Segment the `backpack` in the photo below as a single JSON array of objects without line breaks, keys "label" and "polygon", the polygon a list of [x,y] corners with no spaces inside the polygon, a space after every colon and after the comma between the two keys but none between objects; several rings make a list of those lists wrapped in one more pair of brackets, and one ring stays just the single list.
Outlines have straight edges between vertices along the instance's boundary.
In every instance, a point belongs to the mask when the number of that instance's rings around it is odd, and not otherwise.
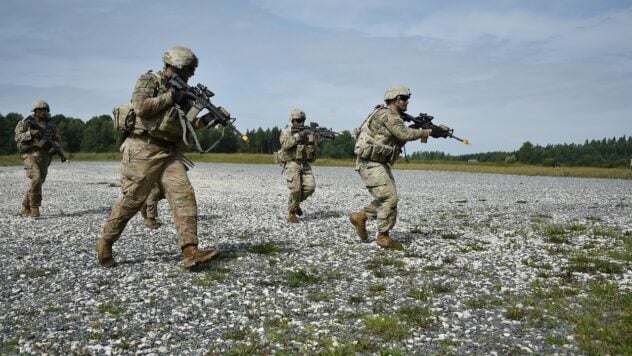
[{"label": "backpack", "polygon": [[113,109],[113,123],[115,130],[130,133],[134,128],[136,120],[136,115],[133,108],[130,104],[121,104]]}]

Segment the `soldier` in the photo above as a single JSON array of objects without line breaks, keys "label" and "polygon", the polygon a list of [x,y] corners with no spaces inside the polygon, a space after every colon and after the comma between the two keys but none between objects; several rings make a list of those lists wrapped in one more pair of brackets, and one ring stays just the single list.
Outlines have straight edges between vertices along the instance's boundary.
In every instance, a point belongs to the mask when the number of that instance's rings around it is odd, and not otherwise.
[{"label": "soldier", "polygon": [[[117,264],[112,255],[112,246],[119,238],[129,220],[138,212],[157,182],[160,184],[173,211],[173,216],[183,256],[185,269],[208,262],[220,252],[215,249],[205,250],[198,249],[197,226],[197,208],[195,194],[187,175],[183,160],[183,151],[185,147],[183,140],[183,120],[187,120],[182,113],[187,113],[191,106],[186,93],[166,84],[171,75],[177,75],[185,81],[193,76],[199,60],[189,48],[175,46],[163,54],[164,69],[156,73],[150,71],[141,76],[136,83],[131,102],[136,115],[136,121],[132,132],[122,144],[121,181],[123,196],[114,205],[96,247],[100,265],[114,268]],[[192,125],[197,129],[205,126],[211,118],[208,114],[192,119]]]},{"label": "soldier", "polygon": [[159,184],[157,182],[154,187],[149,194],[146,200],[143,204],[141,208],[141,213],[145,222],[145,226],[150,229],[158,229],[162,224],[157,220],[158,214],[157,206],[159,201],[165,198],[164,193]]},{"label": "soldier", "polygon": [[[303,130],[292,134],[292,128],[288,127],[281,132],[280,136],[281,150],[279,151],[286,175],[287,185],[290,191],[288,203],[288,223],[299,223],[298,216],[302,216],[303,212],[299,204],[312,195],[315,190],[315,182],[310,163],[314,161],[316,157],[317,141],[314,134]],[[299,109],[295,109],[291,111],[290,120],[292,127],[304,126],[306,116],[303,110]]]},{"label": "soldier", "polygon": [[378,229],[377,244],[383,248],[402,249],[401,244],[390,238],[389,232],[396,223],[398,198],[394,178],[391,171],[391,167],[400,155],[402,147],[409,141],[420,139],[422,143],[426,143],[428,137],[432,135],[432,129],[415,129],[407,127],[403,120],[411,94],[409,88],[399,85],[394,85],[387,90],[384,99],[387,106],[381,105],[376,107],[363,123],[357,134],[354,152],[357,156],[356,169],[374,200],[360,212],[351,213],[349,220],[354,227],[360,239],[365,242],[368,238],[368,234],[366,230],[366,220],[371,219],[377,219]]},{"label": "soldier", "polygon": [[[50,120],[50,108],[47,102],[43,100],[36,100],[32,106],[33,116],[30,116],[20,121],[15,128],[15,140],[26,170],[26,175],[31,181],[23,199],[20,215],[32,217],[39,217],[42,197],[42,186],[46,179],[49,166],[51,162],[51,156],[55,151],[53,147],[53,143],[59,145],[60,139],[60,134],[58,129],[54,123]],[[44,129],[44,132],[34,127],[39,126]],[[34,121],[35,125],[28,123]]]}]

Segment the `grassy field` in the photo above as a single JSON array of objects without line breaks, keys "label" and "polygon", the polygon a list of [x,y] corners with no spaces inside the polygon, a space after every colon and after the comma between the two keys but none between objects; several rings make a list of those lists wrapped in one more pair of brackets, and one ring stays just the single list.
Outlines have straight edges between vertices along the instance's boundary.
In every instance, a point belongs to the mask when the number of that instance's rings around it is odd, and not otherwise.
[{"label": "grassy field", "polygon": [[[632,169],[618,168],[572,167],[548,167],[517,164],[485,163],[447,162],[406,162],[402,160],[396,163],[394,169],[421,170],[449,171],[536,176],[551,176],[620,179],[632,179]],[[268,154],[247,154],[241,153],[229,154],[215,153],[203,154],[191,153],[186,155],[194,162],[225,163],[260,164],[273,164],[272,155]],[[120,152],[112,153],[84,153],[68,154],[69,161],[105,161],[120,160]],[[355,160],[318,159],[315,166],[351,167],[355,165]],[[21,165],[22,161],[18,154],[0,156],[0,166]]]}]

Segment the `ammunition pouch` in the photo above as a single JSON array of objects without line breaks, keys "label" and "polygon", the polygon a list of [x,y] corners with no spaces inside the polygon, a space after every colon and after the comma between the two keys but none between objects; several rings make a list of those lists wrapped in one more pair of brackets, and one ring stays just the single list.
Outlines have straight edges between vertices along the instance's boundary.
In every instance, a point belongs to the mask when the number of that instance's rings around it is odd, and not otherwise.
[{"label": "ammunition pouch", "polygon": [[296,146],[295,153],[293,159],[293,160],[300,161],[304,161],[313,162],[315,159],[315,149],[314,145],[306,145],[300,144]]}]

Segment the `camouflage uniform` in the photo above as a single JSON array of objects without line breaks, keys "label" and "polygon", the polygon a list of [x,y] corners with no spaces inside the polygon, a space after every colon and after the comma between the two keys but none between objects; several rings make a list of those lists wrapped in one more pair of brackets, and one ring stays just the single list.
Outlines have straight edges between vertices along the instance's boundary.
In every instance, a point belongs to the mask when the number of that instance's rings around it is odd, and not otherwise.
[{"label": "camouflage uniform", "polygon": [[164,193],[157,182],[154,187],[150,192],[144,204],[142,205],[141,210],[144,219],[148,219],[155,220],[158,216],[157,206],[159,201],[165,198]]},{"label": "camouflage uniform", "polygon": [[305,200],[314,193],[316,187],[314,177],[310,163],[314,161],[315,157],[315,138],[313,134],[306,134],[302,136],[298,134],[292,134],[290,127],[283,129],[280,136],[281,149],[285,158],[284,170],[288,187],[290,191],[288,202],[288,211],[296,213],[300,208],[299,204]]},{"label": "camouflage uniform", "polygon": [[[23,198],[21,214],[27,216],[31,216],[35,217],[39,216],[39,207],[41,206],[42,194],[42,186],[46,179],[49,166],[51,162],[51,153],[48,152],[52,147],[50,143],[43,140],[44,133],[30,126],[26,121],[29,117],[20,121],[15,128],[15,140],[24,163],[24,168],[26,172],[26,176],[31,180],[28,188]],[[51,140],[59,144],[60,140],[60,134],[58,129],[55,124],[51,121],[48,113],[48,105],[43,101],[35,101],[33,112],[41,106],[47,110],[46,116],[35,114],[34,118],[38,124],[46,130]]]},{"label": "camouflage uniform", "polygon": [[[138,212],[157,182],[163,188],[167,200],[173,211],[173,217],[179,237],[179,242],[185,257],[184,264],[186,269],[209,260],[219,252],[215,250],[207,251],[198,251],[197,224],[197,206],[194,191],[186,173],[187,169],[181,161],[185,145],[182,140],[183,131],[178,110],[176,104],[178,93],[166,86],[167,77],[164,71],[155,73],[149,72],[141,76],[136,83],[131,103],[136,115],[136,123],[132,134],[121,144],[122,160],[120,167],[123,197],[116,202],[104,227],[101,239],[97,243],[99,262],[105,267],[113,267],[117,265],[112,256],[111,246],[121,235],[128,221]],[[174,51],[183,50],[195,59],[194,65],[197,66],[197,58],[188,49],[181,47],[174,47],[164,54],[165,65],[170,64],[167,56]],[[205,126],[204,118],[196,118],[193,122],[195,129]],[[184,99],[179,105],[185,114],[191,105]]]},{"label": "camouflage uniform", "polygon": [[[367,219],[377,219],[378,231],[378,244],[384,247],[392,247],[382,245],[379,239],[383,236],[385,240],[390,240],[388,233],[395,225],[397,218],[397,211],[398,197],[395,182],[391,168],[399,156],[402,148],[406,142],[422,138],[427,138],[430,133],[426,130],[413,129],[406,126],[402,118],[405,114],[401,114],[390,107],[378,106],[367,119],[360,129],[355,150],[357,157],[356,169],[374,200],[360,212],[352,214],[350,221],[355,227],[362,241],[368,238],[364,225]],[[394,242],[393,246],[398,243]]]}]

